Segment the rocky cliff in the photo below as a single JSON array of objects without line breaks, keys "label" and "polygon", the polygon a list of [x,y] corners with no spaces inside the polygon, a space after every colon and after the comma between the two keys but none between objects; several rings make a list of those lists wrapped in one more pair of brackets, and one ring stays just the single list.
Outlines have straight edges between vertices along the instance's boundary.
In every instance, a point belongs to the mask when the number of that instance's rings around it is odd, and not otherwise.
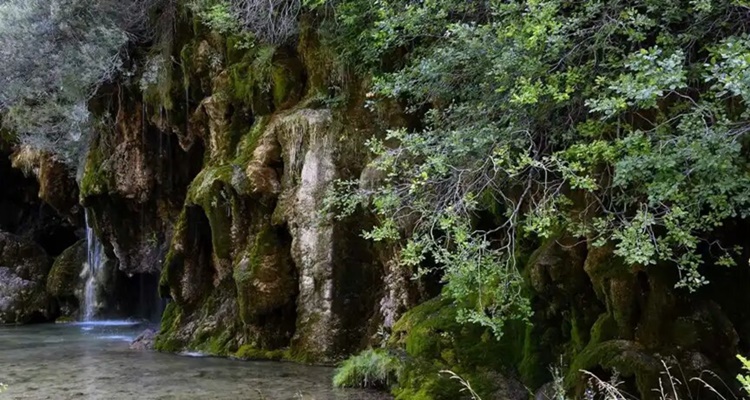
[{"label": "rocky cliff", "polygon": [[[408,365],[396,391],[400,398],[457,398],[461,386],[437,373],[448,368],[469,378],[487,399],[525,395],[508,381],[519,381],[534,391],[552,379],[548,367],[564,361],[568,386],[579,393],[585,388],[577,373],[582,369],[600,372],[618,370],[645,399],[658,380],[664,358],[692,373],[704,370],[731,371],[750,334],[743,288],[750,278],[744,269],[712,272],[724,290],[706,289],[695,295],[677,291],[671,269],[625,267],[608,247],[590,247],[585,240],[563,236],[528,245],[521,263],[534,312],[531,324],[512,324],[500,341],[482,326],[457,324],[455,306],[440,296],[439,276],[412,280],[412,273],[397,264],[392,249],[363,239],[360,233],[374,222],[364,210],[342,220],[326,212],[326,194],[337,179],[361,179],[364,186],[373,179],[363,142],[391,127],[408,125],[408,118],[393,103],[366,107],[370,79],[336,67],[316,35],[313,22],[303,19],[302,30],[293,47],[241,46],[241,38],[215,33],[197,21],[178,22],[173,43],[164,56],[172,60],[159,87],[138,88],[134,81],[125,79],[104,89],[91,107],[111,120],[96,133],[77,184],[55,167],[54,161],[24,149],[16,149],[14,163],[36,177],[38,184],[1,164],[0,177],[19,180],[21,190],[3,196],[0,229],[28,238],[0,232],[0,322],[28,322],[75,314],[78,306],[74,286],[85,251],[72,226],[83,227],[83,207],[111,262],[114,278],[108,294],[113,309],[128,310],[125,292],[149,288],[168,300],[155,346],[160,351],[177,352],[187,350],[252,359],[286,359],[309,363],[333,363],[366,347],[384,343]],[[56,222],[46,234],[29,227],[50,218]],[[144,52],[134,69],[143,73],[150,55]],[[28,217],[37,206],[42,216]]]},{"label": "rocky cliff", "polygon": [[[90,149],[80,181],[80,203],[90,210],[91,223],[112,259],[128,274],[159,275],[160,295],[169,299],[155,347],[164,351],[194,350],[248,358],[272,358],[283,357],[305,362],[333,362],[369,344],[383,320],[392,323],[412,302],[408,280],[391,278],[382,265],[382,253],[359,234],[369,223],[365,213],[340,221],[324,211],[326,195],[335,180],[358,177],[368,160],[363,143],[383,126],[379,115],[364,108],[367,83],[360,77],[340,75],[326,63],[325,53],[311,29],[303,30],[295,46],[240,48],[236,38],[220,36],[197,23],[179,26],[170,57],[177,59],[166,91],[140,92],[125,85],[114,87],[98,107],[113,116],[113,130],[101,130]],[[386,292],[397,298],[382,301]]]}]

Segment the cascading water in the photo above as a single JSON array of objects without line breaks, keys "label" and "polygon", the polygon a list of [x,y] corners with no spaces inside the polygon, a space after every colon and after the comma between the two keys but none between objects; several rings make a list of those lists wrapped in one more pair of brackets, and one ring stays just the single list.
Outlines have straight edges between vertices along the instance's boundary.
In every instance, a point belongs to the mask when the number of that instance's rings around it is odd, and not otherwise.
[{"label": "cascading water", "polygon": [[92,321],[96,313],[97,301],[97,280],[102,263],[103,247],[101,243],[97,238],[90,224],[87,210],[85,213],[86,227],[87,253],[87,263],[84,267],[82,275],[85,279],[84,293],[83,316],[83,321]]}]

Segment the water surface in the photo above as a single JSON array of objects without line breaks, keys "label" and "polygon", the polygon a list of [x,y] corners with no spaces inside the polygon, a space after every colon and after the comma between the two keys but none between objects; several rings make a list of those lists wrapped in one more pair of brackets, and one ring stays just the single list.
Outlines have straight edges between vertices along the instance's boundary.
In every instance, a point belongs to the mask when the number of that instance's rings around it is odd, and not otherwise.
[{"label": "water surface", "polygon": [[277,362],[248,362],[208,357],[193,357],[129,350],[129,342],[145,328],[137,324],[111,322],[106,324],[54,324],[19,326],[0,326],[0,381],[8,385],[10,389],[0,395],[0,399],[82,399],[110,400],[131,399],[188,400],[192,399],[247,400],[265,399],[344,400],[348,399],[379,400],[390,398],[380,393],[356,390],[338,390],[331,387],[332,369]]}]

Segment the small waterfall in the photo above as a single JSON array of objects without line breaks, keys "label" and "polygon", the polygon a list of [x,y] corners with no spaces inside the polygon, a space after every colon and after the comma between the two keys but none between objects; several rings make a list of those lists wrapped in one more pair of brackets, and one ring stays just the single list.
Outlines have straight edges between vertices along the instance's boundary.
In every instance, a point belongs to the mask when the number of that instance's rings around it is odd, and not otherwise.
[{"label": "small waterfall", "polygon": [[97,290],[98,284],[97,280],[103,261],[103,247],[101,243],[97,238],[89,222],[88,209],[85,213],[86,227],[87,253],[87,265],[83,266],[85,267],[81,277],[85,277],[83,315],[83,321],[92,321],[95,315],[97,306]]}]

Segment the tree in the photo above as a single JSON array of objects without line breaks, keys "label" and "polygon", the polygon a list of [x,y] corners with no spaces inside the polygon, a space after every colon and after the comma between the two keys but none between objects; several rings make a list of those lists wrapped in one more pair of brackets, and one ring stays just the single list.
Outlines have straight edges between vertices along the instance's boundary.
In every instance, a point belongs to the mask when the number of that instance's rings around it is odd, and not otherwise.
[{"label": "tree", "polygon": [[[380,215],[382,224],[367,235],[375,240],[406,240],[401,259],[408,265],[420,266],[428,256],[436,260],[444,273],[447,293],[465,308],[461,319],[490,326],[501,335],[504,320],[527,317],[530,310],[517,263],[520,241],[545,239],[565,230],[598,246],[614,242],[617,252],[628,264],[648,265],[668,263],[678,268],[681,278],[678,285],[692,291],[708,283],[700,269],[706,264],[731,265],[737,262],[737,249],[724,247],[711,234],[729,218],[744,217],[749,211],[750,185],[743,145],[748,129],[748,62],[750,58],[747,7],[738,1],[567,1],[555,0],[492,2],[412,1],[396,0],[371,3],[353,0],[326,3],[338,17],[328,28],[346,40],[337,43],[342,53],[370,67],[377,76],[375,94],[407,102],[422,120],[424,129],[391,131],[385,140],[373,140],[374,166],[386,177],[375,190],[363,190],[354,182],[345,183],[332,203],[344,211],[363,203]],[[380,63],[405,52],[393,73],[379,73]],[[715,257],[706,260],[699,249],[710,248]],[[479,222],[494,218],[492,225]]]}]

